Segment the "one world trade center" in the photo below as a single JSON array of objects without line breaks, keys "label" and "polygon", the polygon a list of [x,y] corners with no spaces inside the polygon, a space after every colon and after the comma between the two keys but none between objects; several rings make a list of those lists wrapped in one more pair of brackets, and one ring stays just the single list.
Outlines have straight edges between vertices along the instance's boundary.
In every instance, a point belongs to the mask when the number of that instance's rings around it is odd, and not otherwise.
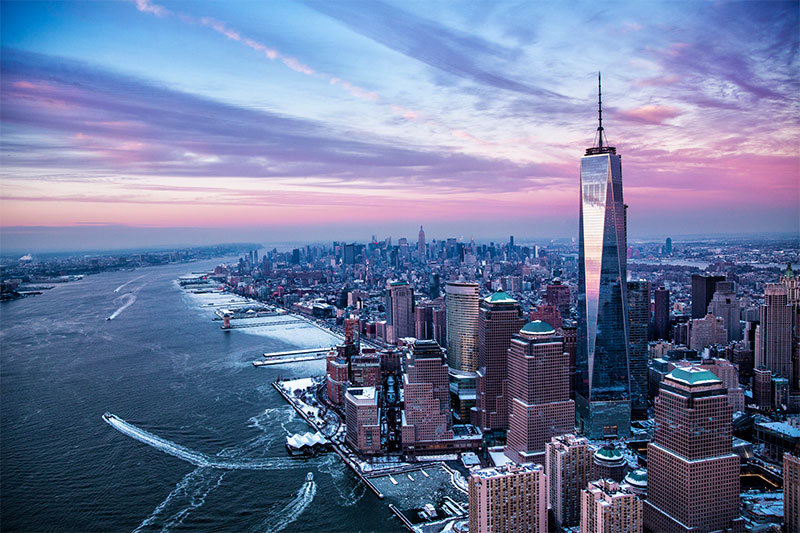
[{"label": "one world trade center", "polygon": [[598,75],[598,127],[594,146],[587,149],[581,160],[578,317],[576,388],[576,413],[578,430],[591,438],[629,436],[631,415],[627,304],[627,255],[626,220],[621,171],[621,156],[616,154],[616,148],[609,146],[603,130],[599,79]]}]

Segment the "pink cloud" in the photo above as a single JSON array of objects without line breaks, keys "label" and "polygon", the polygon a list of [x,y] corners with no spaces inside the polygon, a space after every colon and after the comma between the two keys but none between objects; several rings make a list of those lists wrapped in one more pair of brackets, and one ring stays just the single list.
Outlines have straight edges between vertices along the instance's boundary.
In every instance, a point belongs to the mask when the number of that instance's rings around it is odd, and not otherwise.
[{"label": "pink cloud", "polygon": [[682,78],[676,75],[666,75],[664,76],[660,76],[641,79],[636,81],[635,84],[640,87],[661,86],[674,84],[680,82]]},{"label": "pink cloud", "polygon": [[150,13],[160,17],[163,17],[170,14],[170,11],[162,6],[157,5],[153,4],[148,0],[135,0],[135,3],[138,10],[145,13]]},{"label": "pink cloud", "polygon": [[282,62],[291,69],[304,74],[310,75],[314,74],[314,70],[308,66],[300,62],[296,59],[292,57],[283,57]]},{"label": "pink cloud", "polygon": [[618,111],[615,116],[625,120],[647,124],[661,125],[667,120],[677,117],[681,114],[680,110],[672,106],[656,105],[646,105],[634,109]]}]

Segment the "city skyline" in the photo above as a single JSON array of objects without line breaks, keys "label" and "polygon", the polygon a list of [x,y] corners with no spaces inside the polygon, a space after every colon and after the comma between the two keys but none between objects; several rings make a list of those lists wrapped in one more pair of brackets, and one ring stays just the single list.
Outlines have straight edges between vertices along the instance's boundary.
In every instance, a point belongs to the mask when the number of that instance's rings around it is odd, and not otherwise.
[{"label": "city skyline", "polygon": [[[28,245],[32,250],[210,242],[251,239],[254,234],[266,235],[260,241],[364,238],[371,233],[414,235],[420,223],[430,235],[577,237],[580,150],[591,141],[596,114],[594,76],[602,70],[608,141],[624,154],[629,234],[735,233],[798,232],[798,142],[797,9],[793,3],[691,4],[676,12],[666,4],[618,4],[599,10],[587,4],[549,6],[374,4],[366,11],[354,3],[235,4],[137,1],[128,3],[3,3],[2,8],[2,234],[5,248]],[[566,36],[561,28],[567,17],[577,29]]]}]

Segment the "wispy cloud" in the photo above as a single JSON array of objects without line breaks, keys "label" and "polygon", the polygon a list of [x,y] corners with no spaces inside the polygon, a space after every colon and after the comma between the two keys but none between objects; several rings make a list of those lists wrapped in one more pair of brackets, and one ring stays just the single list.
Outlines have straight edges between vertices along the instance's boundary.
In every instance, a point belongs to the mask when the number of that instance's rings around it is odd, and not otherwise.
[{"label": "wispy cloud", "polygon": [[620,110],[614,113],[614,117],[629,121],[637,122],[645,124],[651,124],[662,125],[668,120],[676,117],[681,114],[680,110],[672,106],[658,105],[646,105],[637,108],[625,110]]},{"label": "wispy cloud", "polygon": [[[294,57],[281,53],[276,49],[254,39],[244,36],[237,30],[230,27],[223,22],[210,17],[197,18],[182,12],[176,12],[175,14],[179,20],[191,24],[199,24],[209,28],[231,40],[238,42],[262,54],[268,59],[273,60],[279,59],[284,65],[294,71],[310,76],[314,75],[330,81],[331,85],[338,85],[357,98],[375,101],[379,98],[376,92],[366,90],[352,83],[326,73],[318,71]],[[135,0],[135,5],[139,11],[162,17],[173,15],[173,12],[160,5],[154,4],[148,0]]]},{"label": "wispy cloud", "polygon": [[[103,159],[107,158],[107,169],[133,174],[208,177],[232,176],[257,178],[327,176],[345,183],[367,180],[373,183],[425,184],[438,191],[497,188],[499,182],[486,181],[487,174],[505,177],[502,187],[506,190],[525,189],[533,178],[567,178],[563,168],[545,164],[516,164],[507,160],[483,158],[453,152],[445,145],[436,150],[407,145],[366,133],[359,135],[349,129],[346,134],[330,124],[239,107],[152,85],[143,81],[74,62],[29,53],[5,51],[2,69],[2,90],[5,101],[0,117],[9,127],[31,127],[58,137],[65,147],[56,151],[47,143],[30,142],[24,149],[4,143],[4,161],[9,165],[31,165],[45,157],[51,166],[84,168],[86,154],[95,157],[98,170],[103,168]],[[69,111],[53,113],[40,105],[42,98],[59,99]],[[36,87],[46,79],[49,87],[45,96],[27,87]]]},{"label": "wispy cloud", "polygon": [[560,100],[567,100],[563,96],[553,91],[539,87],[527,80],[517,80],[508,75],[504,67],[514,55],[514,51],[471,35],[461,33],[428,19],[420,18],[408,12],[378,1],[373,0],[366,10],[363,4],[351,2],[327,2],[307,1],[308,6],[337,20],[352,30],[402,54],[455,76],[478,84],[524,94]]}]

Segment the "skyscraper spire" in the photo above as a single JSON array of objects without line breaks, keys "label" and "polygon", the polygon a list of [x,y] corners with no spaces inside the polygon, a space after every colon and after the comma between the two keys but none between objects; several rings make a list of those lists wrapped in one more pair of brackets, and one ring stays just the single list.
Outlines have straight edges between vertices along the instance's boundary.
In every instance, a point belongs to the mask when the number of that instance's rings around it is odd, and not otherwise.
[{"label": "skyscraper spire", "polygon": [[607,153],[616,154],[616,148],[609,146],[608,140],[605,134],[602,122],[602,100],[601,73],[598,72],[598,128],[597,126],[595,141],[592,147],[586,149],[586,155],[595,155]]},{"label": "skyscraper spire", "polygon": [[602,114],[602,106],[601,83],[601,74],[598,70],[598,115],[599,125],[597,130],[598,134],[598,147],[603,148],[603,137]]}]

